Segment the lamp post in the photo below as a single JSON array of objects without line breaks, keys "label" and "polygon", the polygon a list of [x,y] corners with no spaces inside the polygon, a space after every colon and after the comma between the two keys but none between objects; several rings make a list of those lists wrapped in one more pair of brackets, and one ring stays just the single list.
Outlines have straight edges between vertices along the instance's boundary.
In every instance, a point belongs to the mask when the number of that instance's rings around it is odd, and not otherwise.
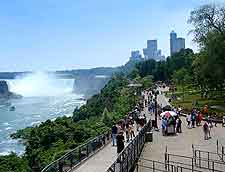
[{"label": "lamp post", "polygon": [[155,128],[159,129],[158,128],[157,121],[158,110],[157,112],[157,100],[158,90],[155,90],[154,94],[155,92]]}]

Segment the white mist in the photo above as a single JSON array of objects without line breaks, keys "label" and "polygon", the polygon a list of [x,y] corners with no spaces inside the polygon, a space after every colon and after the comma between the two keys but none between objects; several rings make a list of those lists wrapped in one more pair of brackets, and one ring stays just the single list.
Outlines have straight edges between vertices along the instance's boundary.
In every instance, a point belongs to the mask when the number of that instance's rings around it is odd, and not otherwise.
[{"label": "white mist", "polygon": [[20,94],[25,97],[34,97],[51,96],[55,96],[64,95],[72,92],[73,84],[73,80],[71,79],[60,79],[55,77],[55,75],[46,73],[44,72],[34,72],[15,79],[16,80],[12,80],[9,82],[10,90],[11,91]]}]

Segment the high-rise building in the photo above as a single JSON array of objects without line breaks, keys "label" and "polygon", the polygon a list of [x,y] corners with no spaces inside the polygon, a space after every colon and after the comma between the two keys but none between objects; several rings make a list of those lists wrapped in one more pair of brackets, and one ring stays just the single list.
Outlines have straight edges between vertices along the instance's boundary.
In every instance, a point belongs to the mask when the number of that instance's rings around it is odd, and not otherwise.
[{"label": "high-rise building", "polygon": [[130,61],[135,61],[133,60],[137,61],[138,60],[142,60],[142,55],[141,57],[140,51],[136,50],[137,51],[131,51],[131,54]]},{"label": "high-rise building", "polygon": [[177,38],[177,35],[173,30],[170,34],[170,55],[174,55],[172,54],[179,52],[180,50],[185,48],[185,39],[183,38]]},{"label": "high-rise building", "polygon": [[176,45],[176,46],[178,53],[181,49],[185,49],[185,39],[183,38],[177,38]]},{"label": "high-rise building", "polygon": [[158,50],[157,45],[157,40],[147,40],[147,48],[145,48],[144,47],[143,52],[145,59],[152,59],[157,60],[157,61],[162,59],[161,50]]}]

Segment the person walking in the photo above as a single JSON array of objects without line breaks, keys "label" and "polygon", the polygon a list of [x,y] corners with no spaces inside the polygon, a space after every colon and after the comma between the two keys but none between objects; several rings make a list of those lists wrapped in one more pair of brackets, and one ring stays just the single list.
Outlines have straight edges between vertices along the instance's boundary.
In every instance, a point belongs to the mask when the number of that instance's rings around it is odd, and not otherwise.
[{"label": "person walking", "polygon": [[118,154],[121,153],[124,148],[124,139],[123,132],[121,132],[117,135],[116,140],[117,138],[117,152]]},{"label": "person walking", "polygon": [[115,123],[114,123],[112,127],[112,146],[116,146],[116,138],[118,130],[118,129]]},{"label": "person walking", "polygon": [[193,110],[191,114],[192,128],[195,128],[196,114],[195,110]]},{"label": "person walking", "polygon": [[209,127],[208,122],[205,122],[203,126],[204,138],[206,140],[210,139],[209,138]]},{"label": "person walking", "polygon": [[187,127],[190,128],[191,120],[191,116],[190,112],[187,116],[186,121],[187,119]]}]

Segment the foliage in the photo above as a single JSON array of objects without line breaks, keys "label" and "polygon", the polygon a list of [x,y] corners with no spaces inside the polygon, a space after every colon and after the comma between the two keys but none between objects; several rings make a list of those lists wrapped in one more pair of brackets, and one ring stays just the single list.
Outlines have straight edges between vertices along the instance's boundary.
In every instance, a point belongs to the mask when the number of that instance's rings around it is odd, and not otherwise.
[{"label": "foliage", "polygon": [[[192,68],[193,56],[194,54],[192,50],[190,49],[182,49],[180,52],[176,53],[172,56],[167,58],[168,59],[164,62],[162,61],[156,62],[156,61],[152,59],[139,63],[135,72],[136,73],[142,77],[144,78],[145,77],[150,75],[153,76],[153,80],[156,81],[160,80],[161,81],[166,81],[170,79],[172,79],[174,72],[183,68],[189,73],[191,74],[192,72]],[[136,76],[137,74],[135,75],[133,74],[132,76]]]},{"label": "foliage", "polygon": [[0,172],[28,172],[31,170],[28,167],[27,161],[23,158],[25,157],[20,157],[15,154],[16,153],[11,153],[10,155],[4,156],[0,156]]}]

